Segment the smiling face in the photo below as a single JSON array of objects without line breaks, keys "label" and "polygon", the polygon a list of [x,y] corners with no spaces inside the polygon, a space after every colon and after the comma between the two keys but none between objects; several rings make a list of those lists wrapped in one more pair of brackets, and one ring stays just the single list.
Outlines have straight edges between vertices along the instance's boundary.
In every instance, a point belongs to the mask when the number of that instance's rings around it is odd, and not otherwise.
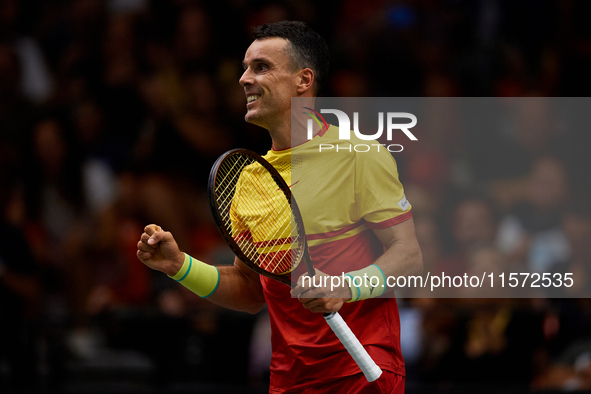
[{"label": "smiling face", "polygon": [[286,39],[274,37],[274,38],[257,39],[251,44],[247,51],[243,62],[244,72],[239,82],[243,86],[247,100],[247,112],[245,116],[246,121],[265,128],[270,131],[290,124],[290,113],[291,97],[296,97],[302,94],[298,91],[299,71],[292,61],[288,53],[290,44]]}]

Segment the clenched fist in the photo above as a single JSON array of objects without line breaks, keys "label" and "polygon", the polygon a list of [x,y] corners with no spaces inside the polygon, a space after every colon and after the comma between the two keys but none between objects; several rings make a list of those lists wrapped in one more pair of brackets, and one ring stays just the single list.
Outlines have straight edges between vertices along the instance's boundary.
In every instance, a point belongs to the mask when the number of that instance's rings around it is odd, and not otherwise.
[{"label": "clenched fist", "polygon": [[170,276],[174,276],[179,271],[183,264],[185,254],[181,252],[173,236],[170,232],[164,231],[159,225],[151,224],[144,228],[144,232],[141,236],[140,240],[137,245],[138,250],[137,255],[140,261],[152,269],[160,271]]}]

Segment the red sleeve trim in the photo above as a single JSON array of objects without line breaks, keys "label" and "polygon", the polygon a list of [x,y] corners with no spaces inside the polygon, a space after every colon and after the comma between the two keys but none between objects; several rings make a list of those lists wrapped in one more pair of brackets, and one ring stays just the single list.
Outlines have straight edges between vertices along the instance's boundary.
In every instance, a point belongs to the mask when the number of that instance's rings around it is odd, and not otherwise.
[{"label": "red sleeve trim", "polygon": [[375,223],[367,222],[367,227],[371,229],[382,229],[396,225],[408,220],[412,218],[412,210],[409,211],[403,214],[387,220],[377,223]]},{"label": "red sleeve trim", "polygon": [[305,237],[308,241],[313,240],[324,239],[334,237],[343,234],[360,226],[365,223],[362,219],[360,221],[349,226],[347,226],[339,230],[328,232],[327,233],[309,234]]}]

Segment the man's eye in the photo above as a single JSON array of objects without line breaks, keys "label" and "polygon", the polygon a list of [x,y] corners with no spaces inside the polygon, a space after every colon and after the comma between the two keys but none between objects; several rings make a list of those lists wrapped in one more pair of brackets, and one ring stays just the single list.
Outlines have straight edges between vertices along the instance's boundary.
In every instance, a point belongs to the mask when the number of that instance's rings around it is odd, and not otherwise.
[{"label": "man's eye", "polygon": [[257,67],[258,69],[258,70],[262,71],[266,71],[268,69],[267,65],[262,64]]}]

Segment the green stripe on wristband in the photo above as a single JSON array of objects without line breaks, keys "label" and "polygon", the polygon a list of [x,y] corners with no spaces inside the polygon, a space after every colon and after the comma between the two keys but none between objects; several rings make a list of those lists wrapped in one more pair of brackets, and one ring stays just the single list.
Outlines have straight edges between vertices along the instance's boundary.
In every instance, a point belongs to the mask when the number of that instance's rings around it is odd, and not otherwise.
[{"label": "green stripe on wristband", "polygon": [[386,290],[386,278],[382,270],[379,266],[373,264],[360,270],[349,272],[345,274],[353,279],[351,279],[352,284],[351,288],[353,294],[353,288],[355,288],[358,294],[356,298],[352,298],[350,302],[378,297],[382,295]]},{"label": "green stripe on wristband", "polygon": [[350,301],[347,302],[354,302],[359,300],[359,297],[360,293],[359,288],[354,285],[353,281],[353,277],[350,276],[352,275],[347,274],[345,274],[351,278],[351,283],[350,287],[351,293],[352,296]]},{"label": "green stripe on wristband", "polygon": [[179,279],[174,279],[179,282],[185,279],[188,275],[191,269],[192,265],[192,257],[186,254],[184,255],[189,257],[189,266],[187,270],[183,276]]},{"label": "green stripe on wristband", "polygon": [[212,295],[218,288],[220,277],[218,269],[214,266],[202,262],[192,257],[185,253],[185,259],[181,268],[178,273],[173,276],[169,276],[196,294],[203,298],[206,298]]}]

